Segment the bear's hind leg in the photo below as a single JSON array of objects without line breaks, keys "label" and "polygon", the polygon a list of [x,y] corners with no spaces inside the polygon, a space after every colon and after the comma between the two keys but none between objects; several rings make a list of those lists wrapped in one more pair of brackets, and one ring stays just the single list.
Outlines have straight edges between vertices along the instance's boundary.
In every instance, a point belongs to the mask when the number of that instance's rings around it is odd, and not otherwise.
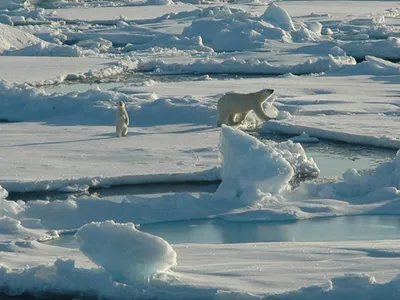
[{"label": "bear's hind leg", "polygon": [[243,121],[247,115],[247,112],[243,113],[233,113],[229,116],[228,121],[231,126],[237,125],[243,122]]},{"label": "bear's hind leg", "polygon": [[228,125],[232,126],[233,125],[237,125],[236,120],[235,122],[236,117],[236,113],[233,113],[229,115],[228,120]]},{"label": "bear's hind leg", "polygon": [[120,127],[121,126],[116,126],[116,137],[121,137],[122,131]]},{"label": "bear's hind leg", "polygon": [[128,133],[128,127],[126,126],[125,125],[122,129],[121,136],[126,137]]},{"label": "bear's hind leg", "polygon": [[248,113],[246,112],[244,113],[236,114],[237,118],[236,116],[236,120],[237,124],[238,124],[242,123],[245,119]]},{"label": "bear's hind leg", "polygon": [[218,118],[217,122],[217,126],[220,127],[223,125],[221,124],[230,125],[230,119],[229,121],[230,116],[228,114],[228,116],[223,114],[221,115],[219,115]]}]

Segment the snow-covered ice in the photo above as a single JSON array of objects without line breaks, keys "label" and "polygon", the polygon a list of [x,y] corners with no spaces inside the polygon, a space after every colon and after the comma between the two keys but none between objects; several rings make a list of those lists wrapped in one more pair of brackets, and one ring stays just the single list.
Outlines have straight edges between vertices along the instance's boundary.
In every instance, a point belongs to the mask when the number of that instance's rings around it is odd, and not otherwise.
[{"label": "snow-covered ice", "polygon": [[138,231],[133,223],[119,224],[112,221],[108,221],[103,223],[92,223],[84,225],[76,234],[77,241],[79,245],[79,249],[95,263],[103,268],[110,273],[115,281],[131,283],[143,281],[147,277],[155,274],[161,271],[165,271],[176,265],[176,253],[166,241],[159,237]]},{"label": "snow-covered ice", "polygon": [[[172,1],[73,1],[5,0],[0,5],[0,292],[12,295],[28,294],[117,299],[313,299],[399,299],[399,250],[397,241],[300,242],[215,245],[199,244],[171,244],[166,240],[140,231],[140,225],[170,221],[219,218],[233,222],[268,221],[288,221],[349,215],[399,215],[400,151],[373,170],[344,169],[341,177],[319,179],[320,169],[301,144],[327,140],[399,150],[400,136],[398,132],[400,67],[400,11],[397,3],[390,1],[283,1],[267,3],[241,0],[231,2],[194,0]],[[216,102],[226,92],[246,93],[272,87],[276,93],[264,107],[276,116],[275,120],[258,124],[251,115],[237,128],[216,128]],[[152,194],[145,196],[99,197],[91,193],[91,188],[133,184],[184,182],[189,181],[221,181],[216,193],[188,193]],[[131,123],[128,138],[115,138],[115,110],[117,101],[126,101]],[[18,192],[41,192],[44,199],[49,191],[70,193],[67,200],[9,201],[7,197]],[[77,250],[40,243],[70,231],[76,232]],[[278,133],[283,141],[258,140],[265,133],[271,136]]]},{"label": "snow-covered ice", "polygon": [[0,23],[0,32],[1,30],[0,39],[0,53],[6,50],[15,49],[19,49],[36,44],[40,43],[40,39],[31,34],[25,32],[17,29],[13,27]]},{"label": "snow-covered ice", "polygon": [[[385,299],[396,299],[398,295],[398,274],[400,270],[397,266],[399,249],[395,241],[365,241],[367,242],[283,243],[269,243],[226,245],[186,244],[174,245],[174,249],[177,253],[178,264],[172,273],[164,273],[151,279],[151,284],[146,286],[137,286],[118,283],[112,280],[110,275],[94,265],[78,249],[68,249],[31,242],[31,248],[11,244],[15,251],[2,252],[2,260],[9,266],[1,268],[0,286],[9,288],[10,294],[18,295],[23,292],[36,293],[54,292],[76,296],[105,297],[112,299],[150,299],[155,297],[163,299],[223,299],[235,297],[239,299],[258,299],[262,296],[281,299],[291,299],[298,297],[309,299],[331,295],[334,300],[352,293],[354,299],[368,299],[369,295],[378,299],[382,295],[386,295]],[[13,258],[16,254],[23,259],[18,262]],[[31,267],[25,268],[28,263]]]},{"label": "snow-covered ice", "polygon": [[[98,80],[108,76],[114,76],[123,72],[123,68],[118,67],[118,62],[112,59],[98,58],[80,58],[58,57],[37,57],[33,58],[22,56],[18,57],[8,56],[0,56],[0,62],[3,67],[0,70],[0,79],[13,83],[28,83],[38,85],[63,83],[63,81],[85,79],[94,80]],[[36,71],[40,68],[40,72]]]},{"label": "snow-covered ice", "polygon": [[0,199],[6,199],[8,195],[8,191],[2,187],[0,185]]}]

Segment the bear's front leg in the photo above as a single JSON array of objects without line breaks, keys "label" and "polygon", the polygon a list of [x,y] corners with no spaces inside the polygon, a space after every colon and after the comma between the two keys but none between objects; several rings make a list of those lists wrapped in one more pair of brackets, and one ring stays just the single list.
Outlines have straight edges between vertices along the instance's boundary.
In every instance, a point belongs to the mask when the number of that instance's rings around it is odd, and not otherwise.
[{"label": "bear's front leg", "polygon": [[264,121],[268,121],[272,119],[273,118],[271,118],[264,113],[266,112],[264,112],[262,104],[261,104],[254,106],[254,111],[258,118]]}]

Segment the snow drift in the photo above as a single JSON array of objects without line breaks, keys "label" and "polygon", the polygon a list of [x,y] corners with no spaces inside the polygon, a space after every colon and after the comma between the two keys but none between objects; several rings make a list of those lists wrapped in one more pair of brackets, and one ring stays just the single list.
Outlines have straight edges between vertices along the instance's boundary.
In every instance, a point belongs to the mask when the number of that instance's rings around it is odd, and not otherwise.
[{"label": "snow drift", "polygon": [[83,55],[83,51],[79,48],[77,46],[59,45],[43,41],[20,49],[3,51],[3,55],[14,56],[47,56],[68,57],[79,57]]},{"label": "snow drift", "polygon": [[320,39],[322,26],[321,24],[310,24],[307,26],[300,23],[296,29],[292,19],[286,11],[275,3],[271,3],[267,8],[263,15],[259,17],[239,12],[232,12],[229,7],[225,10],[229,13],[225,16],[220,18],[217,17],[205,19],[194,20],[191,25],[184,29],[182,35],[190,37],[201,36],[205,45],[210,47],[217,51],[240,51],[252,49],[257,49],[268,48],[268,42],[272,40],[284,42],[295,42],[314,41]]},{"label": "snow drift", "polygon": [[275,3],[271,3],[268,7],[267,9],[261,17],[262,20],[269,22],[275,26],[287,31],[291,31],[295,30],[295,28],[292,20],[289,14]]},{"label": "snow drift", "polygon": [[159,74],[218,74],[222,73],[233,74],[253,74],[276,75],[290,74],[300,75],[340,70],[344,68],[356,65],[356,60],[352,57],[336,57],[330,54],[326,57],[320,57],[316,59],[309,59],[303,63],[292,65],[275,65],[265,60],[253,59],[244,59],[233,57],[226,59],[222,61],[211,58],[202,59],[198,59],[194,62],[189,64],[173,63],[167,63],[162,60],[143,61],[138,61],[137,71],[147,72],[151,71],[155,71]]},{"label": "snow drift", "polygon": [[176,253],[166,241],[159,237],[146,233],[141,232],[135,228],[134,223],[120,224],[110,220],[102,223],[91,223],[84,226],[75,234],[79,245],[79,249],[95,263],[103,268],[110,273],[115,281],[130,283],[141,281],[145,278],[158,272],[165,271],[176,265]]},{"label": "snow drift", "polygon": [[4,217],[0,217],[0,233],[8,233],[17,231],[22,229],[21,222],[19,221],[6,216],[2,216]]},{"label": "snow drift", "polygon": [[378,283],[375,278],[376,277],[366,274],[346,274],[343,276],[336,277],[329,279],[326,285],[316,285],[304,287],[297,290],[283,293],[278,295],[274,295],[272,299],[280,300],[303,299],[320,299],[324,298],[331,299],[350,299],[354,300],[375,299],[389,299],[393,300],[397,299],[400,295],[398,287],[400,283],[400,275],[398,275],[390,281],[385,283]]},{"label": "snow drift", "polygon": [[13,27],[0,23],[0,54],[6,50],[12,50],[19,49],[34,45],[43,42],[42,40],[38,38],[31,34],[22,31]]},{"label": "snow drift", "polygon": [[363,59],[367,56],[374,56],[382,59],[391,60],[399,60],[400,56],[400,37],[391,36],[384,40],[361,41],[341,42],[337,43],[340,48],[344,50],[347,55],[355,57],[357,59]]},{"label": "snow drift", "polygon": [[[12,121],[44,121],[67,125],[87,124],[96,125],[114,125],[116,104],[119,101],[126,101],[129,115],[135,119],[135,126],[150,126],[187,123],[198,124],[202,125],[216,123],[212,118],[215,114],[215,106],[211,103],[205,103],[199,99],[189,96],[181,98],[169,97],[161,97],[154,94],[130,95],[121,93],[96,89],[81,93],[73,92],[64,95],[58,94],[47,95],[43,90],[34,88],[27,84],[14,84],[0,80],[0,95],[3,100],[0,103],[0,119]],[[92,74],[93,77],[101,77],[107,75],[105,69],[104,74],[101,70],[98,74]],[[124,69],[120,68],[108,70],[113,74]],[[91,76],[90,71],[89,74],[83,74],[79,77],[86,78]]]},{"label": "snow drift", "polygon": [[40,264],[22,269],[14,270],[6,267],[0,266],[0,287],[4,292],[6,289],[8,295],[19,295],[25,293],[38,296],[42,296],[46,294],[59,295],[74,297],[117,299],[149,299],[152,295],[148,291],[140,290],[133,286],[123,285],[112,280],[110,274],[100,269],[94,269],[79,268],[75,266],[75,260],[69,259],[57,259],[52,265]]}]

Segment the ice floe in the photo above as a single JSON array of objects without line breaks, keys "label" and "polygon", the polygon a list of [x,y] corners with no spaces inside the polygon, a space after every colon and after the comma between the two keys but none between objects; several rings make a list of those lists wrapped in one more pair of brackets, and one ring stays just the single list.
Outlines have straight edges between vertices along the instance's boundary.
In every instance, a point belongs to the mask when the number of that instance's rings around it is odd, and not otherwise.
[{"label": "ice floe", "polygon": [[136,229],[134,224],[130,223],[123,224],[119,224],[112,221],[108,221],[103,223],[92,223],[84,225],[76,234],[79,249],[95,263],[103,268],[110,273],[115,281],[130,283],[143,282],[147,277],[175,266],[177,262],[176,252],[172,248],[166,241],[159,237],[144,233]]}]

